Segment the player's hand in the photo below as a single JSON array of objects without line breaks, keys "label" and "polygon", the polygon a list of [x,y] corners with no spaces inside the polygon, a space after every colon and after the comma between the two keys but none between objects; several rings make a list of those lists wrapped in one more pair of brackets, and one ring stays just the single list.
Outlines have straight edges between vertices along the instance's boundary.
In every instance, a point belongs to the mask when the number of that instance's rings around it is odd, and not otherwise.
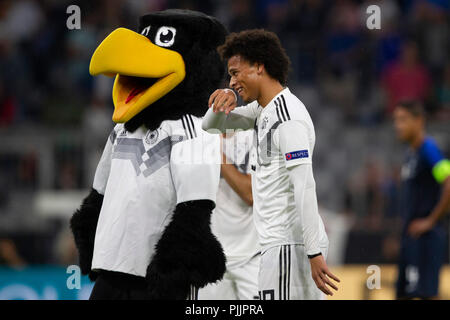
[{"label": "player's hand", "polygon": [[408,232],[412,237],[417,238],[421,236],[424,233],[432,229],[433,225],[433,221],[429,218],[417,218],[419,219],[414,219],[410,224],[408,228]]},{"label": "player's hand", "polygon": [[320,255],[310,259],[309,258],[311,267],[312,277],[316,285],[321,291],[327,295],[333,295],[333,293],[329,287],[337,291],[338,289],[336,285],[327,277],[329,277],[337,282],[341,282],[338,278],[330,272],[322,255]]},{"label": "player's hand", "polygon": [[237,98],[234,92],[230,89],[218,89],[212,93],[209,99],[208,103],[208,107],[213,107],[213,112],[224,112],[227,114],[233,110],[237,107]]}]

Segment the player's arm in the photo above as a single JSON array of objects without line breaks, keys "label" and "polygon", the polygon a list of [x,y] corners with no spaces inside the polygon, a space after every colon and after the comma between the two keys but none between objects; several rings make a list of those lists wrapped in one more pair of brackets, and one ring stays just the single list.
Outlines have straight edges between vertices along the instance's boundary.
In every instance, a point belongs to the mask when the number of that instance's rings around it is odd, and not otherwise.
[{"label": "player's arm", "polygon": [[312,175],[312,166],[307,128],[300,121],[289,121],[279,126],[278,132],[279,138],[279,148],[285,159],[291,183],[294,187],[294,196],[297,210],[300,222],[303,227],[304,243],[307,255],[310,261],[312,276],[318,288],[327,295],[333,294],[329,286],[335,290],[338,290],[336,286],[328,277],[340,283],[340,280],[330,272],[321,253],[319,241],[320,241],[320,217],[318,213],[314,179]]},{"label": "player's arm", "polygon": [[254,205],[253,204],[252,190],[251,181],[251,175],[242,173],[233,165],[229,159],[223,154],[222,159],[221,170],[221,174],[230,186],[241,198],[244,201],[250,206]]},{"label": "player's arm", "polygon": [[230,89],[218,89],[210,96],[208,104],[208,109],[203,118],[202,125],[203,130],[213,133],[215,129],[219,131],[215,133],[224,133],[228,129],[236,130],[237,129],[248,130],[254,128],[255,117],[254,113],[250,106],[237,107],[237,95]]},{"label": "player's arm", "polygon": [[[442,184],[442,191],[439,202],[438,203],[431,214],[430,213],[430,218],[433,223],[434,224],[438,222],[447,212],[450,205],[450,172],[449,172],[447,176]],[[450,171],[450,161],[447,160],[448,170]]]},{"label": "player's arm", "polygon": [[[311,210],[305,202],[310,202],[316,199],[310,195],[315,192],[315,187],[308,184],[308,172],[312,172],[310,168],[311,164],[299,164],[288,169],[291,182],[294,187],[294,194],[296,206],[303,228],[304,239],[306,251],[310,262],[312,277],[315,282],[317,287],[323,292],[328,295],[334,295],[329,287],[338,290],[337,286],[331,281],[328,277],[340,283],[340,281],[328,268],[319,246],[319,237],[320,233],[319,224],[319,216],[316,210]],[[317,206],[317,202],[312,204]]]},{"label": "player's arm", "polygon": [[443,158],[438,149],[432,146],[427,151],[426,157],[432,168],[432,173],[437,182],[442,185],[442,191],[438,202],[431,212],[426,218],[416,219],[412,221],[409,227],[409,232],[412,236],[417,237],[431,229],[436,225],[441,218],[445,215],[449,208],[450,204],[450,160]]}]

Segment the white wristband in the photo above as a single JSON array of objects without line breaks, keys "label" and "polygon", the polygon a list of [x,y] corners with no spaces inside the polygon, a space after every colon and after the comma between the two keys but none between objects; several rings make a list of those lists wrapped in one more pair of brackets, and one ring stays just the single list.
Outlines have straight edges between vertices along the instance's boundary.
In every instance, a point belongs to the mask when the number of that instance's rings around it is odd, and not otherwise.
[{"label": "white wristband", "polygon": [[224,91],[230,91],[234,94],[235,98],[235,102],[237,102],[237,96],[235,92],[234,91],[234,90],[227,88],[225,88]]}]

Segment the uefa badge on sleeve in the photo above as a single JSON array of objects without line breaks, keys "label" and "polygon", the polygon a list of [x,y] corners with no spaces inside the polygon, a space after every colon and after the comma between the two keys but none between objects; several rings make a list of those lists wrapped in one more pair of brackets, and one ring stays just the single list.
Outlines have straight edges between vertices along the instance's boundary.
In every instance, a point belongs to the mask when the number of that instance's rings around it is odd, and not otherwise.
[{"label": "uefa badge on sleeve", "polygon": [[306,150],[301,150],[290,152],[285,154],[285,157],[286,161],[292,160],[295,159],[307,158],[309,157],[309,153],[308,150],[304,149]]}]

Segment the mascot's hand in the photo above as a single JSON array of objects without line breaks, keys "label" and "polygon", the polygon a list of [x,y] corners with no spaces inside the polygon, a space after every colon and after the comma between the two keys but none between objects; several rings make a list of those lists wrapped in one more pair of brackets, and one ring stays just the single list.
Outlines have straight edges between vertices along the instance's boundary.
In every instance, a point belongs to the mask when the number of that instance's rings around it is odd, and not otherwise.
[{"label": "mascot's hand", "polygon": [[89,277],[93,282],[96,277],[95,273],[91,271],[91,265],[93,254],[94,242],[96,229],[99,215],[103,200],[103,196],[93,189],[92,189],[90,194],[84,199],[80,208],[73,215],[70,221],[70,225],[79,254],[79,261],[81,273],[85,275],[89,275]]},{"label": "mascot's hand", "polygon": [[212,233],[210,226],[211,213],[215,205],[211,200],[196,200],[178,204],[172,219],[164,231],[156,247],[156,251],[147,270],[147,277],[150,299],[187,299],[191,285],[200,288],[208,284],[222,279],[225,269],[226,259],[221,245],[217,239]]}]

